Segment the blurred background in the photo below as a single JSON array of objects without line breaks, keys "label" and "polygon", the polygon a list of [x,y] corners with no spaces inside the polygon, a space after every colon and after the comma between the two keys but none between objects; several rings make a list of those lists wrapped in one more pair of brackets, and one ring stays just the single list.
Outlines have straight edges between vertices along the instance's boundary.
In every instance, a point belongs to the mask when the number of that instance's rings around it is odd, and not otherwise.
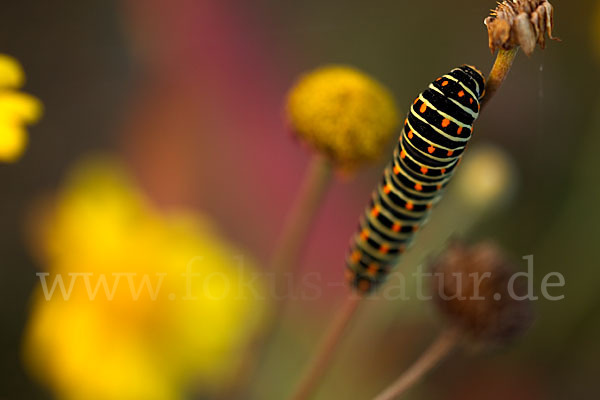
[{"label": "blurred background", "polygon": [[[126,310],[127,330],[109,307],[71,310],[60,304],[50,311],[40,300],[38,271],[59,271],[67,265],[106,256],[111,268],[98,267],[98,271],[111,272],[116,261],[130,267],[145,262],[118,257],[147,247],[161,248],[160,259],[193,254],[210,240],[210,251],[242,255],[253,271],[264,270],[311,155],[287,130],[283,113],[286,93],[300,73],[328,63],[353,64],[391,89],[402,114],[428,82],[459,64],[470,63],[488,72],[493,62],[483,21],[496,2],[479,0],[413,2],[334,0],[253,0],[41,1],[27,0],[4,3],[0,19],[0,52],[18,58],[28,78],[23,89],[44,103],[44,117],[31,129],[29,147],[19,163],[0,165],[0,321],[0,399],[147,399],[214,398],[231,377],[226,356],[237,362],[255,327],[264,304],[229,304],[213,311],[233,316],[191,328],[172,319],[173,310],[138,318],[148,310]],[[516,258],[534,255],[536,289],[546,273],[556,271],[565,275],[564,301],[536,301],[537,322],[524,338],[509,348],[477,355],[458,351],[410,394],[413,399],[530,399],[597,398],[600,316],[600,273],[595,245],[600,232],[597,150],[600,146],[600,3],[593,1],[555,1],[555,34],[562,39],[528,57],[520,53],[505,84],[480,118],[475,130],[473,169],[496,166],[505,174],[498,184],[502,199],[482,200],[459,183],[455,184],[401,266],[408,275],[453,235],[495,239]],[[321,271],[323,294],[306,301],[292,301],[253,387],[243,398],[283,399],[346,288],[324,286],[328,280],[341,280],[346,247],[371,190],[379,179],[384,161],[334,179],[314,226],[301,261],[303,271]],[[414,359],[439,331],[439,318],[429,303],[414,301],[383,301],[375,297],[367,305],[316,399],[372,397]],[[163,355],[173,352],[168,342],[195,343],[197,330],[218,329],[214,346],[192,347],[200,359],[164,362]],[[78,352],[77,337],[95,331],[106,348],[145,343],[123,359],[115,358],[107,365],[95,343],[64,361],[64,352]],[[101,225],[114,218],[109,206],[98,213],[86,206],[105,196],[118,205],[119,243],[116,247],[87,249],[111,236],[112,228]],[[156,366],[108,391],[107,380],[151,364]],[[141,219],[158,232],[131,247],[131,238],[150,230],[139,228]],[[90,167],[77,167],[94,153],[115,160]],[[149,395],[142,390],[122,391],[135,378],[138,387],[164,382]],[[194,242],[176,255],[168,243]],[[177,309],[186,318],[209,318]],[[72,312],[90,323],[73,324]],[[195,216],[178,223],[182,210]],[[82,208],[72,216],[69,200]],[[48,204],[59,204],[51,217]]]}]

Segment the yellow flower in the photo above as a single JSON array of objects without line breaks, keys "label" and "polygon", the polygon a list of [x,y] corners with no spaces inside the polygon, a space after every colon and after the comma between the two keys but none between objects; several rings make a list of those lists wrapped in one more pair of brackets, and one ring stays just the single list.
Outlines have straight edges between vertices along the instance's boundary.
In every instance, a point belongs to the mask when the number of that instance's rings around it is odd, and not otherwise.
[{"label": "yellow flower", "polygon": [[[186,389],[192,385],[209,393],[220,385],[235,368],[244,347],[258,327],[264,310],[260,280],[251,279],[256,270],[248,258],[240,259],[241,251],[224,240],[205,218],[182,212],[166,215],[154,209],[117,166],[109,161],[96,161],[77,169],[60,193],[53,210],[49,212],[40,229],[41,254],[46,269],[33,296],[33,305],[24,340],[25,365],[40,380],[51,388],[60,399],[75,400],[174,400],[184,398]],[[52,295],[52,284],[61,277],[65,291],[57,284]]]},{"label": "yellow flower", "polygon": [[600,2],[596,2],[596,5],[592,13],[593,15],[591,19],[590,30],[590,37],[592,41],[593,51],[595,52],[596,60],[600,60]]},{"label": "yellow flower", "polygon": [[364,73],[352,67],[333,65],[319,68],[303,76],[289,92],[287,106],[287,115],[293,131],[311,146],[327,155],[340,165],[352,167],[365,162],[375,160],[380,156],[384,146],[398,126],[399,119],[395,103],[389,91],[379,83]]},{"label": "yellow flower", "polygon": [[0,54],[0,162],[14,162],[21,156],[27,145],[28,140],[24,125],[34,123],[40,118],[42,110],[42,105],[37,99],[29,95],[19,92],[13,90],[21,87],[24,82],[24,73],[19,63],[13,58],[6,55]]},{"label": "yellow flower", "polygon": [[515,194],[517,175],[513,162],[504,150],[496,146],[490,145],[480,145],[472,149],[465,157],[457,173],[454,181],[455,189],[460,196],[461,200],[474,209],[480,210],[495,208],[508,202]]}]

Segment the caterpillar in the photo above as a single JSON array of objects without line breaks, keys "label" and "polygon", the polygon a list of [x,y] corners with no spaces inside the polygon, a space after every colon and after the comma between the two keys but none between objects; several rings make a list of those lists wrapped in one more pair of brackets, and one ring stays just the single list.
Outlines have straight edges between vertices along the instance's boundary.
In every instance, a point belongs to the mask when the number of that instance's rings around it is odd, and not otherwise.
[{"label": "caterpillar", "polygon": [[358,229],[352,237],[346,261],[346,277],[350,284],[362,293],[368,293],[384,282],[390,271],[412,240],[416,231],[426,222],[433,207],[440,199],[456,168],[473,132],[472,126],[479,114],[481,100],[485,93],[485,78],[475,67],[463,65],[438,78],[416,98],[410,109],[392,159],[385,168],[382,180],[372,194],[371,200],[360,219]]}]

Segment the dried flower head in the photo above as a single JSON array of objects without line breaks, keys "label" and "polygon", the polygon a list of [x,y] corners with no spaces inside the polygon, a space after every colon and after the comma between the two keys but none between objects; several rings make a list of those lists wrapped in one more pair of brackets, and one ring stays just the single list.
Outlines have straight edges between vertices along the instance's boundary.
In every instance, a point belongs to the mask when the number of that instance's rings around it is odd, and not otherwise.
[{"label": "dried flower head", "polygon": [[301,77],[289,93],[287,104],[287,116],[294,133],[315,149],[324,153],[340,166],[352,167],[365,162],[377,159],[381,154],[384,146],[398,125],[399,119],[395,103],[389,91],[379,83],[364,73],[352,67],[331,65],[319,68]]},{"label": "dried flower head", "polygon": [[517,271],[498,246],[489,242],[484,242],[471,246],[455,241],[431,264],[432,280],[432,292],[436,305],[449,321],[463,330],[474,339],[489,342],[506,342],[524,332],[530,325],[533,319],[531,304],[528,300],[521,300],[526,294],[527,289],[518,278],[511,281],[511,277]]},{"label": "dried flower head", "polygon": [[545,35],[554,40],[560,40],[552,36],[553,22],[553,6],[546,0],[505,0],[496,7],[484,21],[488,30],[490,51],[494,52],[498,49],[510,50],[519,45],[528,56],[534,51],[536,44],[539,44],[542,50],[545,46]]}]

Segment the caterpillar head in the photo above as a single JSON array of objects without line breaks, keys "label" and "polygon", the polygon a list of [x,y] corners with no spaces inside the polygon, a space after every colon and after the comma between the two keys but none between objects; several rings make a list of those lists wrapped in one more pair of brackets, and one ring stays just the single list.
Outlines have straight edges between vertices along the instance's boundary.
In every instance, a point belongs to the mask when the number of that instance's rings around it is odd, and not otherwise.
[{"label": "caterpillar head", "polygon": [[482,73],[474,66],[465,64],[460,67],[460,69],[470,76],[475,83],[478,99],[480,102],[485,94],[485,79]]}]

